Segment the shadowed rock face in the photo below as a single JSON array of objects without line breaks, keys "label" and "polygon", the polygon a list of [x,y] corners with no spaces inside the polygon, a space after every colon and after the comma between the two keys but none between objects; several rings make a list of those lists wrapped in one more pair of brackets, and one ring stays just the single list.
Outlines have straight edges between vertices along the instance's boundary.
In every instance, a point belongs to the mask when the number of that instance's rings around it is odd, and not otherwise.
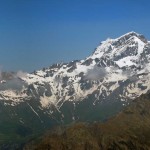
[{"label": "shadowed rock face", "polygon": [[68,127],[56,127],[54,131],[49,131],[41,138],[39,138],[40,142],[38,145],[34,144],[29,144],[25,146],[25,150],[29,148],[35,150],[42,150],[47,149],[58,150],[56,149],[63,150],[87,150],[85,149],[92,150],[146,150],[150,149],[150,112],[150,94],[146,94],[148,95],[143,95],[137,99],[132,102],[130,106],[128,106],[121,112],[114,117],[110,119],[104,123],[94,123],[90,124],[86,123],[77,123]]}]

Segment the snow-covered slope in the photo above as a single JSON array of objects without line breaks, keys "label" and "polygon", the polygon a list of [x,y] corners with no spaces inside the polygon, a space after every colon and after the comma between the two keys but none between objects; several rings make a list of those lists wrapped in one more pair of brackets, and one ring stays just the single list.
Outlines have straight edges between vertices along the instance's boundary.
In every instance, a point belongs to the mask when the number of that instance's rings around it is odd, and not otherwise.
[{"label": "snow-covered slope", "polygon": [[[72,102],[75,105],[89,97],[90,95],[94,95],[93,96],[92,104],[95,105],[101,102],[114,97],[124,105],[130,100],[135,98],[149,91],[150,87],[150,43],[146,40],[144,36],[134,32],[130,32],[120,37],[115,39],[108,39],[105,41],[101,42],[99,46],[95,50],[92,55],[83,60],[77,61],[73,61],[69,63],[55,64],[48,68],[44,68],[41,70],[39,70],[20,78],[21,80],[27,86],[22,86],[22,89],[18,91],[18,90],[7,89],[0,91],[0,99],[5,102],[5,105],[10,105],[14,106],[25,101],[30,101],[31,97],[39,100],[40,104],[39,108],[44,109],[51,109],[52,104],[59,111],[66,101]],[[0,83],[1,85],[6,83]]]}]

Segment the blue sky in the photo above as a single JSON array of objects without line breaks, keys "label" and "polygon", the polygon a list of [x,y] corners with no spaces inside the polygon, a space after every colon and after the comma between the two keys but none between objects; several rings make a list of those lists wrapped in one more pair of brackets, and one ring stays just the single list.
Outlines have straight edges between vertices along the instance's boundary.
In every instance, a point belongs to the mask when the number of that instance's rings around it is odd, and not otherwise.
[{"label": "blue sky", "polygon": [[3,70],[14,71],[21,70],[29,72],[43,67],[47,67],[54,63],[62,61],[67,62],[71,60],[84,58],[92,53],[95,47],[103,40],[107,39],[108,37],[113,38],[117,37],[130,31],[134,31],[145,35],[150,40],[150,0],[0,0],[0,66]]}]

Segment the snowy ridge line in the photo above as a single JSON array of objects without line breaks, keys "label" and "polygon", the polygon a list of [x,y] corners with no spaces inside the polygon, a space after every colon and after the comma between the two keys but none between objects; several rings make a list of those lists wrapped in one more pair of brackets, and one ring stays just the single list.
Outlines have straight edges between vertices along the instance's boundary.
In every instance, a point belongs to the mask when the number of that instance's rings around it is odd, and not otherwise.
[{"label": "snowy ridge line", "polygon": [[[130,98],[132,99],[139,96],[143,93],[147,92],[150,88],[148,84],[150,83],[150,79],[149,75],[150,69],[150,46],[149,42],[145,38],[145,37],[135,32],[130,32],[126,34],[115,39],[108,39],[102,42],[96,49],[92,55],[83,60],[77,61],[72,61],[69,63],[54,64],[48,68],[44,68],[41,70],[36,71],[21,78],[22,82],[26,83],[27,87],[20,92],[24,93],[22,95],[17,91],[12,91],[16,93],[11,95],[7,90],[0,91],[0,100],[6,100],[17,101],[16,105],[19,103],[24,102],[25,97],[33,97],[37,99],[43,109],[50,108],[51,105],[55,106],[58,111],[63,105],[67,101],[74,103],[81,101],[96,92],[94,104],[98,101],[102,101],[114,93],[120,88],[123,90],[118,95],[121,101],[125,101]],[[18,93],[18,97],[14,95]],[[141,73],[148,73],[149,74],[143,74]],[[143,79],[147,79],[147,82]]]}]

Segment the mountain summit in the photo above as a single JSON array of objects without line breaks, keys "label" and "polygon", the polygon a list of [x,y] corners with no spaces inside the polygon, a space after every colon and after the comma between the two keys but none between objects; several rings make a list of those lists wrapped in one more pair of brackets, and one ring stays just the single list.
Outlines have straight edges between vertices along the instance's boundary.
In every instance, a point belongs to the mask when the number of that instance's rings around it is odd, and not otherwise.
[{"label": "mountain summit", "polygon": [[[8,123],[10,118],[15,120],[20,126],[28,126],[32,129],[28,116],[29,115],[33,117],[34,122],[38,122],[39,128],[44,127],[42,128],[48,127],[55,122],[56,123],[68,123],[79,120],[89,121],[104,120],[121,110],[124,106],[129,104],[132,100],[149,91],[150,89],[150,43],[144,36],[134,32],[130,32],[116,39],[108,39],[100,43],[100,44],[90,56],[82,60],[76,60],[69,63],[64,63],[51,65],[49,68],[45,68],[21,76],[16,76],[8,80],[8,79],[0,83],[0,89],[1,87],[0,96],[1,108],[7,112],[7,121]],[[2,111],[0,117],[1,119],[5,115]]]}]

